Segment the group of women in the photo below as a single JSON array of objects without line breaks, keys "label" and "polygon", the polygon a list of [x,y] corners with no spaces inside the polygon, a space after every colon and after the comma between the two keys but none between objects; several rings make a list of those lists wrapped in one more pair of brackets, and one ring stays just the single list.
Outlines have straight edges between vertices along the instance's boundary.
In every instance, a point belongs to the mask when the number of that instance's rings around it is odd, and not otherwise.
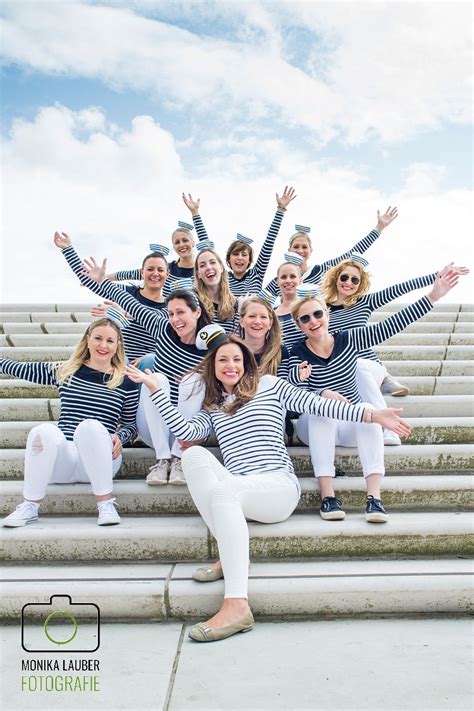
[{"label": "group of women", "polygon": [[[372,293],[364,253],[398,214],[395,207],[378,216],[376,227],[346,253],[310,268],[308,263],[312,250],[309,227],[298,225],[274,279],[261,289],[285,212],[296,196],[292,187],[276,195],[277,208],[255,264],[252,240],[240,233],[231,242],[225,257],[228,270],[209,238],[199,211],[200,201],[182,194],[194,225],[180,221],[170,240],[178,258],[168,263],[166,245],[153,244],[141,267],[106,275],[106,259],[99,265],[92,257],[82,262],[66,233],[55,233],[54,242],[81,283],[106,300],[92,311],[98,318],[89,325],[70,359],[62,363],[29,363],[0,360],[0,373],[58,386],[62,409],[58,424],[45,423],[32,428],[26,445],[24,500],[2,523],[7,527],[22,526],[38,519],[38,510],[49,483],[89,482],[97,500],[99,526],[121,523],[113,495],[113,479],[120,466],[123,446],[138,436],[155,451],[156,460],[147,477],[148,485],[186,484],[201,515],[218,542],[220,560],[193,575],[200,583],[225,578],[224,604],[213,618],[192,628],[189,636],[198,641],[214,641],[251,628],[254,624],[247,597],[249,550],[247,519],[267,523],[282,522],[296,509],[301,489],[285,445],[285,424],[291,412],[299,438],[308,444],[321,495],[320,516],[325,520],[344,519],[345,511],[333,488],[335,445],[358,447],[367,490],[365,513],[367,522],[385,522],[388,517],[381,499],[385,443],[397,443],[410,432],[410,425],[399,417],[400,410],[387,408],[381,392],[404,396],[408,390],[389,374],[371,349],[429,312],[435,302],[447,293],[468,270],[451,264],[442,270]],[[427,295],[379,323],[367,325],[373,310],[401,295],[429,285]],[[214,430],[223,458],[223,465],[202,445]],[[121,283],[141,277],[141,287]]]}]

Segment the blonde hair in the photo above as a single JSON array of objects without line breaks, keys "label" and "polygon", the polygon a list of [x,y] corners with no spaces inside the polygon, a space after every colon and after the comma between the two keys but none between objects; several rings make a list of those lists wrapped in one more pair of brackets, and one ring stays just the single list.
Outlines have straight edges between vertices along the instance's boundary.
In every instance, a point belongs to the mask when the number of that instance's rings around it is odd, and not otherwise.
[{"label": "blonde hair", "polygon": [[308,233],[304,232],[296,232],[290,237],[289,244],[289,248],[291,248],[293,243],[297,238],[304,237],[307,241],[311,249],[312,249],[312,244],[311,239]]},{"label": "blonde hair", "polygon": [[[239,316],[245,316],[247,311],[251,304],[255,303],[264,306],[270,319],[271,327],[267,335],[264,351],[261,356],[258,371],[260,377],[266,374],[277,375],[277,371],[281,361],[281,349],[282,341],[281,330],[278,318],[276,317],[272,308],[266,300],[256,295],[250,295],[242,299],[239,304]],[[245,330],[240,326],[242,332]]]},{"label": "blonde hair", "polygon": [[89,359],[90,355],[89,349],[87,343],[88,338],[96,328],[108,326],[116,330],[118,343],[117,350],[111,360],[112,376],[107,382],[107,387],[111,389],[117,388],[123,381],[125,364],[126,360],[121,330],[115,322],[109,318],[105,317],[96,320],[91,323],[85,331],[70,358],[66,361],[57,365],[56,374],[59,385],[67,382],[80,368]]},{"label": "blonde hair", "polygon": [[197,255],[194,266],[195,291],[209,316],[211,320],[214,319],[214,303],[212,297],[208,288],[202,279],[198,276],[198,260],[202,254],[209,252],[216,258],[222,269],[221,278],[219,284],[219,288],[217,310],[217,318],[222,322],[230,320],[234,316],[236,303],[236,299],[229,289],[228,276],[224,264],[218,254],[213,249],[204,249]]},{"label": "blonde hair", "polygon": [[318,296],[306,296],[299,299],[291,304],[290,311],[293,319],[298,325],[298,313],[301,307],[305,304],[312,301],[316,301],[321,307],[324,312],[327,312],[327,306],[325,302]]},{"label": "blonde hair", "polygon": [[348,258],[328,270],[323,279],[321,289],[321,297],[329,304],[337,301],[339,297],[337,289],[337,284],[340,274],[349,266],[357,269],[360,276],[360,281],[357,291],[353,294],[349,296],[343,306],[348,307],[352,306],[367,293],[370,287],[370,275],[360,263]]},{"label": "blonde hair", "polygon": [[174,247],[174,242],[175,236],[179,233],[189,237],[194,246],[195,243],[194,238],[190,231],[180,227],[177,227],[173,232],[171,236],[171,241]]}]

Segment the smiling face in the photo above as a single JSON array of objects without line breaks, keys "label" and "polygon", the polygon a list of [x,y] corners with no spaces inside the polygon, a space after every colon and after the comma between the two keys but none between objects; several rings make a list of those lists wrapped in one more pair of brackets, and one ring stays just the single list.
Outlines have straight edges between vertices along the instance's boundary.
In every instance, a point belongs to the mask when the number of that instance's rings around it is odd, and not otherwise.
[{"label": "smiling face", "polygon": [[283,264],[279,269],[277,275],[277,283],[282,296],[292,297],[296,297],[296,287],[301,283],[301,271],[298,266],[290,264]]},{"label": "smiling face", "polygon": [[196,335],[197,322],[201,313],[200,309],[193,311],[184,299],[178,298],[174,299],[169,299],[167,305],[170,325],[183,343],[194,343]]},{"label": "smiling face", "polygon": [[272,320],[267,309],[264,305],[254,302],[250,302],[240,317],[240,326],[244,329],[246,337],[257,339],[264,339],[270,330],[272,325]]},{"label": "smiling face", "polygon": [[[347,297],[355,295],[360,287],[361,271],[356,267],[348,265],[347,264],[338,276],[336,284],[338,298],[343,302]],[[351,279],[357,279],[358,281],[355,285]]]},{"label": "smiling face", "polygon": [[[328,315],[326,310],[319,301],[313,299],[303,303],[299,309],[297,315],[297,323],[302,332],[311,340],[317,340],[328,334]],[[315,316],[315,312],[320,312],[321,315]],[[303,321],[307,321],[305,324]]]},{"label": "smiling face", "polygon": [[230,343],[222,346],[217,350],[215,360],[215,375],[217,379],[228,393],[232,393],[234,388],[244,375],[244,357],[241,349],[236,343]]},{"label": "smiling face", "polygon": [[192,257],[194,245],[194,241],[192,237],[188,232],[180,230],[176,230],[172,236],[172,243],[173,247],[179,258],[187,259]]},{"label": "smiling face", "polygon": [[149,257],[145,262],[141,271],[141,275],[143,279],[145,288],[151,291],[159,291],[163,286],[168,275],[168,266],[165,260],[159,257]]},{"label": "smiling face", "polygon": [[90,354],[89,361],[90,367],[102,370],[110,366],[113,357],[117,351],[118,345],[118,335],[116,330],[111,326],[98,326],[92,330],[87,339],[87,346]]},{"label": "smiling face", "polygon": [[290,252],[294,252],[300,255],[303,259],[305,264],[310,257],[312,252],[312,248],[307,237],[304,235],[298,235],[292,239],[290,243],[289,250]]},{"label": "smiling face", "polygon": [[249,268],[251,259],[249,250],[245,247],[234,250],[229,256],[230,266],[234,274],[234,276],[238,278],[244,275]]},{"label": "smiling face", "polygon": [[203,284],[209,288],[215,287],[220,284],[222,274],[224,270],[217,256],[213,251],[205,250],[199,254],[196,263],[196,275],[202,280]]}]

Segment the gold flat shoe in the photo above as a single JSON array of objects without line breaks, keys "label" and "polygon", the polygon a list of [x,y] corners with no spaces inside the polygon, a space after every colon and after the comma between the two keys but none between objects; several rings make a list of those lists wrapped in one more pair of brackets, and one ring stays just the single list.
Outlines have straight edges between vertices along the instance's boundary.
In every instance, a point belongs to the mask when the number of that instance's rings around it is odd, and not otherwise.
[{"label": "gold flat shoe", "polygon": [[211,642],[221,640],[240,632],[248,632],[254,627],[254,619],[251,611],[249,614],[234,624],[219,628],[210,628],[206,623],[202,622],[195,625],[189,630],[188,636],[195,641],[200,642]]},{"label": "gold flat shoe", "polygon": [[206,583],[207,582],[212,582],[224,578],[222,568],[206,567],[200,567],[194,571],[192,575],[192,579],[198,582]]}]

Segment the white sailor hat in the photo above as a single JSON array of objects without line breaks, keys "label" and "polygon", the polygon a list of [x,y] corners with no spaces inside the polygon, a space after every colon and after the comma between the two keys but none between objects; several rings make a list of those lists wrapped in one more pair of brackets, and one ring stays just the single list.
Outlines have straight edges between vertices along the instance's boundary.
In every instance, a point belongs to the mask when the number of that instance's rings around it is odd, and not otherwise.
[{"label": "white sailor hat", "polygon": [[179,278],[181,279],[173,280],[169,285],[170,291],[181,289],[189,291],[193,290],[193,278]]},{"label": "white sailor hat", "polygon": [[369,263],[367,259],[361,254],[357,252],[352,252],[348,258],[352,261],[359,263],[365,268],[369,265]]},{"label": "white sailor hat", "polygon": [[106,316],[112,320],[118,325],[121,330],[123,330],[129,326],[130,322],[122,312],[112,307],[109,307],[106,312]]},{"label": "white sailor hat", "polygon": [[237,233],[236,238],[236,240],[244,243],[248,245],[251,245],[254,241],[254,240],[243,235],[239,233]]},{"label": "white sailor hat", "polygon": [[294,252],[285,252],[284,255],[284,263],[294,264],[300,266],[304,262],[304,258],[302,257],[298,254]]},{"label": "white sailor hat", "polygon": [[262,289],[258,292],[257,296],[268,303],[273,307],[276,301],[276,296],[266,289]]},{"label": "white sailor hat", "polygon": [[305,226],[296,224],[295,227],[296,232],[309,234],[311,231],[311,227],[309,226]]},{"label": "white sailor hat", "polygon": [[187,232],[191,232],[194,228],[194,226],[190,224],[183,221],[178,221],[178,228]]},{"label": "white sailor hat", "polygon": [[219,324],[211,324],[201,329],[197,334],[195,343],[197,348],[200,350],[211,350],[219,346],[227,339],[227,335],[224,329]]},{"label": "white sailor hat", "polygon": [[155,243],[149,243],[149,248],[151,252],[158,252],[162,254],[163,256],[167,256],[170,252],[170,249],[166,246]]},{"label": "white sailor hat", "polygon": [[196,244],[196,248],[199,252],[207,250],[211,250],[214,251],[215,249],[215,245],[213,241],[201,241]]},{"label": "white sailor hat", "polygon": [[298,298],[312,298],[318,296],[319,292],[319,286],[306,283],[304,283],[296,287],[296,294]]}]

